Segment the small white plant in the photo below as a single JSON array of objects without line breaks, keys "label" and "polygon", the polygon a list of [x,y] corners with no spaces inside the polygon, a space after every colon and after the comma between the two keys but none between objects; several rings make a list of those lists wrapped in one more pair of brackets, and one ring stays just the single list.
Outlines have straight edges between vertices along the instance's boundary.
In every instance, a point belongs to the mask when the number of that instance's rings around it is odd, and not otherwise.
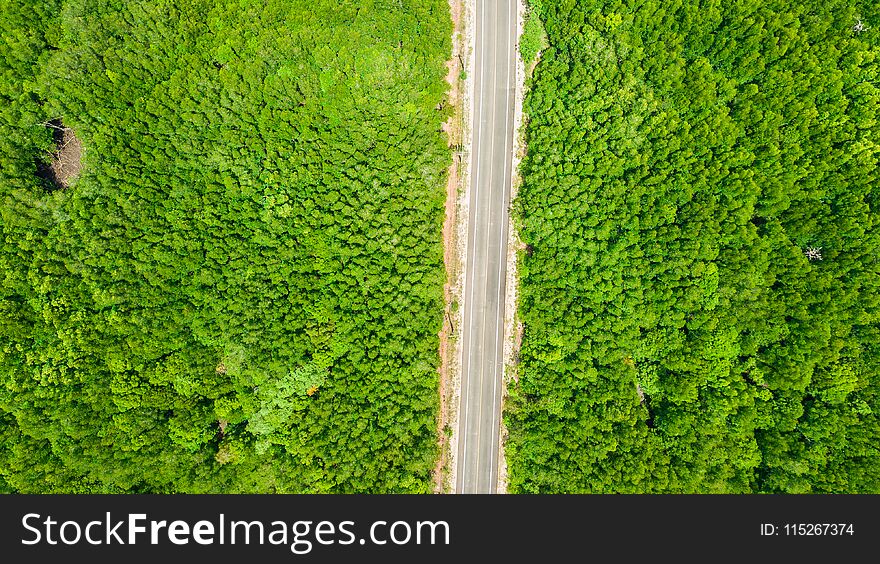
[{"label": "small white plant", "polygon": [[822,260],[821,247],[810,247],[803,251],[805,255],[810,261],[817,260]]}]

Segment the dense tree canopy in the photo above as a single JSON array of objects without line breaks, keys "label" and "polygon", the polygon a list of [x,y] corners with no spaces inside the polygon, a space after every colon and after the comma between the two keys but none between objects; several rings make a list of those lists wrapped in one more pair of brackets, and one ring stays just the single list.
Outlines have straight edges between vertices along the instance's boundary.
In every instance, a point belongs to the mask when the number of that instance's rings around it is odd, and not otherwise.
[{"label": "dense tree canopy", "polygon": [[[267,492],[427,491],[436,450],[437,356],[444,279],[441,233],[448,153],[440,125],[445,118],[445,59],[449,57],[451,24],[446,0],[293,0],[262,2],[231,0],[0,0],[0,231],[0,491]],[[52,123],[71,128],[84,145],[82,174],[62,190],[36,174],[54,149]]]},{"label": "dense tree canopy", "polygon": [[880,155],[880,4],[871,1],[745,0],[542,0],[538,6],[550,42],[536,70],[526,102],[528,154],[516,208],[525,250],[521,258],[521,315],[525,329],[517,384],[508,407],[510,488],[520,492],[880,492],[880,248],[877,160]]}]

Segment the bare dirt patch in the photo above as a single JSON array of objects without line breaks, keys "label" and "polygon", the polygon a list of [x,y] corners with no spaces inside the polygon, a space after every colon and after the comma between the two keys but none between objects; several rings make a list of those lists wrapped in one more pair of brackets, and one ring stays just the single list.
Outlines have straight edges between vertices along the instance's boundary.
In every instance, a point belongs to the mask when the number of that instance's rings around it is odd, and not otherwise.
[{"label": "bare dirt patch", "polygon": [[53,139],[56,149],[49,154],[49,162],[37,161],[37,175],[50,183],[57,189],[64,189],[69,187],[71,182],[79,176],[82,166],[81,162],[83,149],[82,143],[71,128],[64,126],[60,119],[48,122],[43,125],[52,129]]},{"label": "bare dirt patch", "polygon": [[466,118],[468,111],[467,81],[463,79],[467,70],[465,61],[469,52],[469,44],[465,22],[466,0],[449,0],[450,13],[453,24],[452,57],[447,63],[448,102],[455,109],[443,128],[447,135],[448,143],[453,152],[453,161],[448,171],[445,208],[446,214],[443,228],[444,256],[447,282],[444,287],[445,309],[443,327],[439,334],[440,342],[439,392],[440,407],[437,425],[438,444],[440,453],[434,469],[434,493],[443,493],[449,490],[451,475],[454,469],[454,427],[456,420],[457,381],[460,376],[457,360],[459,354],[457,332],[460,328],[460,312],[457,307],[460,302],[460,278],[463,269],[459,220],[461,213],[459,202],[461,188],[467,177],[467,157],[465,151],[467,132]]}]

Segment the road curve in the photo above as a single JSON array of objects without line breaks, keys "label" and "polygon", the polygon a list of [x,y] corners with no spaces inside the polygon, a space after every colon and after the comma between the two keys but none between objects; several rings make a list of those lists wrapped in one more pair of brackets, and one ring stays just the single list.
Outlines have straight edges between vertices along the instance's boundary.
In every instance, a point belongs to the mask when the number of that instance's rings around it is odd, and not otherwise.
[{"label": "road curve", "polygon": [[509,204],[511,184],[516,77],[517,0],[476,0],[475,27],[474,107],[471,146],[471,176],[468,225],[467,259],[465,275],[462,346],[462,372],[459,416],[456,493],[495,493],[498,479],[499,455],[499,438],[503,366],[504,315]]}]

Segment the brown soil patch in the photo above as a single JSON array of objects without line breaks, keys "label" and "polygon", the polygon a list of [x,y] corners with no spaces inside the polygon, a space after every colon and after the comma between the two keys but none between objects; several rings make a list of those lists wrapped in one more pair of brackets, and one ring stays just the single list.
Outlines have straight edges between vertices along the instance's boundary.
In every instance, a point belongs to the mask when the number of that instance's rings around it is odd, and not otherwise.
[{"label": "brown soil patch", "polygon": [[37,164],[37,175],[50,182],[58,189],[66,189],[70,184],[81,173],[82,143],[71,128],[64,126],[61,120],[52,120],[45,125],[53,130],[53,138],[56,148],[50,155],[49,164],[40,160]]},{"label": "brown soil patch", "polygon": [[453,160],[448,173],[445,207],[446,214],[443,228],[444,256],[447,278],[447,282],[444,287],[445,309],[443,326],[439,334],[439,353],[441,363],[439,369],[439,392],[440,405],[437,427],[438,444],[440,453],[437,459],[433,475],[435,493],[442,493],[449,452],[449,437],[447,430],[449,415],[449,405],[452,398],[451,373],[450,364],[454,361],[449,339],[456,334],[451,308],[454,298],[452,284],[455,275],[456,261],[456,205],[459,182],[459,168],[461,164],[462,128],[461,123],[463,112],[461,105],[461,82],[459,78],[463,70],[461,17],[463,8],[462,0],[449,0],[451,18],[454,25],[452,58],[447,63],[447,74],[446,79],[450,87],[448,99],[455,109],[448,121],[442,125],[447,135],[449,146],[454,151]]},{"label": "brown soil patch", "polygon": [[446,205],[446,217],[443,228],[444,246],[444,260],[447,272],[447,282],[444,286],[444,295],[446,306],[443,327],[439,334],[440,344],[439,391],[440,407],[437,427],[440,455],[437,460],[434,472],[434,481],[435,493],[442,493],[443,487],[444,470],[447,464],[448,446],[449,437],[446,431],[451,394],[450,383],[450,363],[454,360],[449,341],[451,336],[455,334],[455,328],[450,310],[453,299],[451,282],[455,258],[456,197],[458,184],[458,157],[450,168],[448,177]]}]

